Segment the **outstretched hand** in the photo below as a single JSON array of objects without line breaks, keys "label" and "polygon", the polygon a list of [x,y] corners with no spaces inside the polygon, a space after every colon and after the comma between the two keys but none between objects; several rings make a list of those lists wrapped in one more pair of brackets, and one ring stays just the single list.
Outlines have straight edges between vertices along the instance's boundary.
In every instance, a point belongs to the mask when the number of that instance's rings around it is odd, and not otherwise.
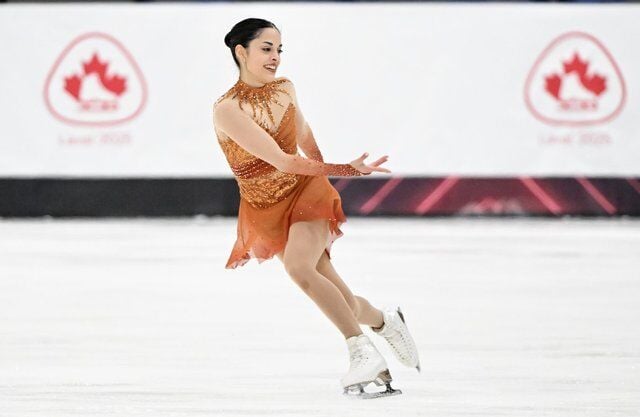
[{"label": "outstretched hand", "polygon": [[366,175],[367,175],[373,172],[381,172],[390,173],[391,171],[385,168],[379,166],[388,160],[388,156],[386,155],[382,157],[368,165],[363,162],[370,155],[366,151],[362,156],[355,160],[350,163],[355,169]]}]

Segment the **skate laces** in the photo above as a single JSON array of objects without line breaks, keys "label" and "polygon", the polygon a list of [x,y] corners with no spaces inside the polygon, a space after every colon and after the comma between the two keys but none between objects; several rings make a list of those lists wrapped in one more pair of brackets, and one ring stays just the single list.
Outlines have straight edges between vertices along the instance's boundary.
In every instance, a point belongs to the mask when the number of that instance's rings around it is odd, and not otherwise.
[{"label": "skate laces", "polygon": [[410,360],[410,357],[406,357],[403,353],[404,353],[398,346],[412,346],[409,342],[408,337],[405,333],[405,329],[401,324],[394,320],[388,330],[390,330],[384,336],[397,354],[406,360]]},{"label": "skate laces", "polygon": [[353,352],[352,352],[350,356],[350,361],[356,366],[358,366],[364,358],[363,352],[361,350],[357,350]]},{"label": "skate laces", "polygon": [[354,367],[360,366],[369,356],[371,350],[369,344],[365,342],[366,343],[358,344],[350,351],[350,361]]}]

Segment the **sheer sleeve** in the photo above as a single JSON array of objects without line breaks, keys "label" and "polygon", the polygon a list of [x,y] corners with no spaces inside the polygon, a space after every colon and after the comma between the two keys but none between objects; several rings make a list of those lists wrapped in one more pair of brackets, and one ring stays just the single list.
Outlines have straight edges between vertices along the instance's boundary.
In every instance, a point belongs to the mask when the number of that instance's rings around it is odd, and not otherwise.
[{"label": "sheer sleeve", "polygon": [[351,165],[347,163],[343,164],[324,163],[319,161],[302,157],[298,155],[289,155],[286,165],[281,170],[285,172],[307,175],[344,176],[360,176],[364,174],[357,170]]},{"label": "sheer sleeve", "polygon": [[323,162],[324,160],[321,152],[316,142],[312,131],[308,124],[305,123],[301,137],[298,143],[299,146],[306,156],[317,161]]},{"label": "sheer sleeve", "polygon": [[317,161],[324,162],[324,160],[311,129],[304,117],[298,101],[293,83],[288,79],[287,87],[288,86],[296,111],[296,124],[297,130],[296,134],[298,146],[304,153],[308,157]]},{"label": "sheer sleeve", "polygon": [[282,150],[268,133],[257,124],[248,114],[241,110],[230,100],[216,103],[213,112],[214,126],[248,152],[260,159],[272,165],[281,172],[315,176],[358,176],[365,175],[348,163],[342,164],[327,163],[287,153]]}]

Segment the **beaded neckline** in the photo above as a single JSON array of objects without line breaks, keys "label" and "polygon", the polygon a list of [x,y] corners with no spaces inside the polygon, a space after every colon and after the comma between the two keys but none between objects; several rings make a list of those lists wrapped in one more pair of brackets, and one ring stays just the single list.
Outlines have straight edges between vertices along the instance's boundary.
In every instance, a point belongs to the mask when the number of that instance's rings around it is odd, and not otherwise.
[{"label": "beaded neckline", "polygon": [[237,99],[240,108],[242,109],[242,105],[246,103],[250,105],[253,111],[254,118],[256,115],[256,109],[260,109],[260,117],[262,117],[265,111],[274,126],[275,122],[269,103],[273,103],[284,107],[284,105],[277,100],[277,93],[283,93],[290,97],[288,92],[280,87],[280,84],[287,82],[287,78],[282,78],[264,84],[263,86],[257,87],[251,86],[239,79],[223,97],[231,97]]},{"label": "beaded neckline", "polygon": [[286,81],[287,80],[283,78],[281,79],[275,79],[272,81],[266,83],[261,86],[258,87],[252,86],[245,82],[241,79],[239,78],[236,83],[236,85],[239,85],[241,89],[252,90],[268,89],[272,86],[270,85],[279,84]]}]

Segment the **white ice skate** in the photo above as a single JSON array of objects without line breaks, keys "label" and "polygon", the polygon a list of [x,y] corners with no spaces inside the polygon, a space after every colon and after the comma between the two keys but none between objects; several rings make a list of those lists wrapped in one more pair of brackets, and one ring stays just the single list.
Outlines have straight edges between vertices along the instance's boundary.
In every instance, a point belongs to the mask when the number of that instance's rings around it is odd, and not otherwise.
[{"label": "white ice skate", "polygon": [[[358,398],[368,399],[401,394],[401,390],[396,390],[391,387],[390,383],[392,379],[385,360],[366,334],[362,334],[346,339],[350,357],[350,365],[348,373],[341,380],[345,395]],[[365,392],[363,388],[372,382],[378,386],[386,385],[386,390],[379,392]]]},{"label": "white ice skate", "polygon": [[391,347],[396,357],[403,365],[415,368],[420,372],[420,366],[418,352],[414,341],[405,323],[404,315],[398,306],[395,311],[391,309],[386,309],[382,310],[384,319],[384,323],[382,327],[378,329],[371,327],[373,332],[385,338]]}]

